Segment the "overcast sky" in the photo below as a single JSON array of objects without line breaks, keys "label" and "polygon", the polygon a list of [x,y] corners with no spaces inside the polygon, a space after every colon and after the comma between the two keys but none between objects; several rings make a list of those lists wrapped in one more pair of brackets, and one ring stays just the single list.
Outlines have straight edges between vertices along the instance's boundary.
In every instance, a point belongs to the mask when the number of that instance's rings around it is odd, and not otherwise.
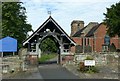
[{"label": "overcast sky", "polygon": [[[101,23],[103,21],[104,17],[103,13],[106,13],[106,8],[109,8],[111,5],[116,3],[120,1],[118,0],[24,0],[24,1],[23,7],[24,6],[26,8],[27,14],[26,14],[28,18],[27,19],[28,23],[30,23],[31,24],[34,31],[49,17],[48,11],[51,11],[51,15],[56,21],[65,31],[69,36],[71,31],[71,27],[70,25],[73,20],[83,20],[85,24],[85,26],[90,22],[96,22]],[[20,0],[22,1],[23,1],[23,0]]]}]

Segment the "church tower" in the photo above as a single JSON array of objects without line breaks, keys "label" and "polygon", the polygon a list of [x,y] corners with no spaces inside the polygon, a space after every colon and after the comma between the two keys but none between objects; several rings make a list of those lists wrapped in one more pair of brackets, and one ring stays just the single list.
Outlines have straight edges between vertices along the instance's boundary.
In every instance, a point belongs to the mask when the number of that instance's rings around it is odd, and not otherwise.
[{"label": "church tower", "polygon": [[71,35],[69,36],[72,36],[79,30],[84,27],[84,21],[77,20],[73,20],[71,24]]}]

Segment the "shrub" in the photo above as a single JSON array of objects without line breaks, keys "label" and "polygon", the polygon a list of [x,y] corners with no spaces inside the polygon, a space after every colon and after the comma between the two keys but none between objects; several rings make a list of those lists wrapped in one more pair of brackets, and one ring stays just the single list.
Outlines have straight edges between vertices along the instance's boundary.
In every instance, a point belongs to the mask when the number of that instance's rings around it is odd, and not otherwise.
[{"label": "shrub", "polygon": [[82,72],[84,72],[85,68],[84,62],[80,62],[79,65],[80,69],[78,69]]},{"label": "shrub", "polygon": [[[92,66],[86,66],[85,67],[84,62],[80,62],[79,65],[79,71],[85,73],[98,73],[100,71],[96,68],[98,67]],[[87,56],[85,60],[93,60],[93,57],[89,56]]]},{"label": "shrub", "polygon": [[86,70],[85,68],[85,73],[98,73],[100,71],[94,66],[85,66]]},{"label": "shrub", "polygon": [[93,60],[93,57],[91,56],[87,56],[85,60]]}]

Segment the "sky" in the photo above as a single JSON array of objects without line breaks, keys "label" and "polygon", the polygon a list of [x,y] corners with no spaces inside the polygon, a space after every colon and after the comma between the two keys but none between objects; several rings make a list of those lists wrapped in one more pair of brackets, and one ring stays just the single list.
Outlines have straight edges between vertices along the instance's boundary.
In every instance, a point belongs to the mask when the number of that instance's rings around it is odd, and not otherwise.
[{"label": "sky", "polygon": [[[71,31],[71,22],[74,20],[80,20],[84,21],[85,25],[85,26],[90,22],[96,22],[101,23],[105,17],[105,16],[102,14],[107,12],[106,9],[106,8],[110,8],[111,5],[116,3],[120,1],[118,0],[24,0],[25,1],[21,0],[21,1],[25,3],[23,5],[26,9],[27,20],[32,26],[32,28],[34,31],[39,28],[42,24],[50,15],[50,14],[47,13],[50,11],[51,11],[51,15],[57,23],[61,26],[68,35],[70,35]],[[31,34],[32,34],[32,32],[28,33]]]}]

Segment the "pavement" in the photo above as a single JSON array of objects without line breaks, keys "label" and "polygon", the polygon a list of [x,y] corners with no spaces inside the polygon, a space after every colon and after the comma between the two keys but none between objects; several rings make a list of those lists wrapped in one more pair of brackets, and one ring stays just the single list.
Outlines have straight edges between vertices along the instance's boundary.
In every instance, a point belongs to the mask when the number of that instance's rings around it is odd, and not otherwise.
[{"label": "pavement", "polygon": [[30,67],[28,70],[19,72],[12,73],[6,74],[3,75],[2,79],[42,79],[42,77],[39,72],[38,67]]},{"label": "pavement", "polygon": [[71,72],[61,65],[55,64],[46,64],[44,65],[42,64],[37,67],[33,67],[27,71],[23,72],[16,73],[10,74],[3,76],[3,79],[79,79],[79,77],[75,75]]},{"label": "pavement", "polygon": [[97,68],[100,70],[99,73],[83,73],[77,70],[78,69],[78,65],[77,67],[76,65],[72,63],[73,64],[67,64],[63,65],[64,67],[77,76],[79,76],[80,79],[119,79],[120,76],[118,76],[118,71],[114,69],[114,70],[109,68],[105,66],[101,66]]},{"label": "pavement", "polygon": [[13,76],[5,78],[1,81],[17,81],[15,80],[22,81],[34,81],[32,80],[39,81],[48,81],[46,80],[51,81],[49,80],[53,81],[56,80],[54,81],[58,80],[71,81],[87,81],[89,80],[94,81],[98,80],[96,81],[106,81],[106,79],[112,81],[119,81],[115,79],[119,78],[118,77],[117,75],[108,73],[95,73],[91,74],[87,73],[81,73],[75,69],[76,67],[75,65],[71,64],[60,66],[62,65],[52,64],[47,64],[43,65],[38,66],[40,67],[36,67],[30,68],[32,69],[26,72],[24,72],[18,73]]},{"label": "pavement", "polygon": [[[37,67],[31,67],[28,71],[24,72],[22,72],[10,74],[3,76],[3,79],[32,79],[30,80],[35,79],[70,79],[68,80],[72,79],[70,80],[75,79],[118,79],[120,76],[118,76],[118,67],[114,65],[104,66],[97,67],[101,70],[100,71],[99,73],[91,73],[93,74],[87,73],[82,73],[77,70],[78,68],[78,66],[73,63],[67,63],[63,65],[58,65],[55,63],[51,63],[53,64],[41,64]],[[55,58],[51,60],[49,61],[54,61],[57,59]],[[110,68],[111,66],[115,68]]]},{"label": "pavement", "polygon": [[39,71],[41,75],[43,78],[44,79],[81,79],[79,77],[75,75],[66,68],[61,65],[56,64],[58,59],[58,56],[56,56],[56,57],[49,60],[47,62],[51,64],[45,64],[41,65],[43,64],[39,65]]}]

